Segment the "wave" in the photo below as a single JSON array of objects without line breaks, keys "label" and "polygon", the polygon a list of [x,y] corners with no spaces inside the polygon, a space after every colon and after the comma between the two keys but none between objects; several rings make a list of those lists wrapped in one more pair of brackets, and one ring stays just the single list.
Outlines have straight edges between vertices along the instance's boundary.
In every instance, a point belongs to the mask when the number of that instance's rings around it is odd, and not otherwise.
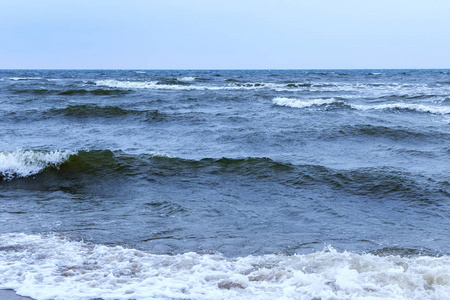
[{"label": "wave", "polygon": [[[329,105],[332,104],[337,103],[336,99],[334,98],[318,99],[299,99],[289,98],[277,97],[272,100],[272,102],[276,105],[281,106],[285,106],[295,108],[305,108],[315,106]],[[338,102],[341,103],[343,102]]]},{"label": "wave", "polygon": [[281,171],[291,169],[290,165],[276,162],[268,158],[222,158],[218,159],[210,158],[206,158],[199,160],[193,160],[176,157],[172,157],[165,154],[154,153],[138,155],[130,155],[119,152],[114,152],[107,150],[93,150],[89,151],[80,151],[73,155],[56,169],[54,168],[48,171],[56,171],[63,173],[83,172],[90,173],[121,173],[127,175],[135,175],[139,174],[156,175],[159,177],[188,176],[194,171],[212,174],[233,173],[243,175],[255,175],[264,177],[268,171]]},{"label": "wave", "polygon": [[190,85],[190,83],[176,80],[174,81],[129,81],[107,80],[102,80],[94,82],[99,86],[105,86],[114,88],[133,89],[139,89],[174,90],[232,90],[255,89],[265,88],[267,84],[256,83],[240,84],[232,84],[225,86],[210,86]]},{"label": "wave", "polygon": [[[407,128],[397,127],[378,126],[366,124],[362,124],[358,125],[352,125],[344,126],[339,129],[339,134],[354,136],[360,136],[362,135],[374,137],[383,137],[395,139],[395,140],[400,139],[423,138],[429,137],[431,134],[416,131],[408,130]],[[438,136],[438,133],[431,135],[435,137]]]},{"label": "wave", "polygon": [[382,110],[405,111],[421,112],[435,114],[450,114],[450,107],[446,106],[433,106],[421,104],[407,103],[393,103],[373,105],[361,105],[346,103],[342,101],[338,101],[334,98],[316,99],[302,99],[292,98],[276,97],[271,101],[276,105],[281,106],[285,106],[295,108],[306,108],[314,106],[333,105],[337,105],[341,107],[348,107],[357,110],[365,111],[372,110]]},{"label": "wave", "polygon": [[38,89],[15,89],[11,91],[16,94],[35,94],[39,95],[46,94],[54,94],[67,96],[76,95],[94,95],[98,96],[109,95],[122,95],[127,94],[131,92],[130,90],[116,89],[96,89],[92,90],[80,89],[60,90]]},{"label": "wave", "polygon": [[51,90],[45,89],[15,89],[11,91],[15,94],[32,94],[41,95],[46,94],[57,93],[58,91]]},{"label": "wave", "polygon": [[167,78],[157,81],[155,81],[155,84],[159,86],[164,86],[171,85],[175,86],[179,85],[184,86],[188,86],[192,84],[188,81],[184,81],[180,80],[177,78]]},{"label": "wave", "polygon": [[420,104],[406,103],[388,103],[390,104],[368,105],[363,105],[349,104],[353,109],[365,111],[370,110],[383,110],[406,111],[421,112],[435,114],[450,114],[450,107],[444,106],[432,106]]},{"label": "wave", "polygon": [[51,167],[57,168],[72,155],[74,154],[74,152],[68,151],[51,151],[47,152],[43,151],[36,151],[18,149],[12,152],[0,152],[0,179],[9,180],[19,177],[28,177],[40,173],[45,169]]},{"label": "wave", "polygon": [[[172,90],[254,90],[267,88],[276,90],[284,88],[288,88],[285,90],[294,90],[291,88],[303,88],[311,86],[309,84],[301,83],[295,84],[291,83],[287,84],[274,83],[252,82],[239,82],[238,80],[230,79],[224,80],[229,83],[226,85],[191,85],[190,82],[177,80],[151,81],[129,81],[105,80],[95,81],[96,85],[101,86],[106,86],[112,88],[137,89],[149,89]],[[196,81],[205,81],[198,78],[195,78]]]},{"label": "wave", "polygon": [[[289,83],[285,85],[288,87],[309,87],[313,85],[312,83]],[[317,86],[316,84],[315,86]]]},{"label": "wave", "polygon": [[12,77],[8,79],[11,79],[9,80],[15,81],[19,81],[34,80],[40,80],[43,78],[41,77]]},{"label": "wave", "polygon": [[107,106],[85,105],[71,105],[60,109],[52,109],[48,111],[48,113],[62,115],[70,117],[82,118],[97,117],[110,118],[130,115],[135,116],[141,116],[153,120],[162,118],[163,115],[157,110],[133,110],[125,109],[115,106]]},{"label": "wave", "polygon": [[242,82],[238,80],[230,78],[225,80],[226,85],[201,85],[191,84],[195,81],[205,81],[192,77],[181,78],[165,79],[158,81],[131,81],[109,80],[99,80],[94,83],[98,86],[105,86],[110,88],[129,89],[143,89],[166,90],[248,90],[269,89],[280,92],[310,91],[315,92],[366,92],[368,89],[377,92],[393,91],[397,93],[400,91],[413,93],[427,88],[426,84],[409,84],[387,83],[359,83],[337,82],[286,82],[282,83],[268,82]]},{"label": "wave", "polygon": [[374,98],[369,98],[370,100],[389,101],[393,101],[402,99],[407,100],[419,100],[436,99],[440,99],[445,98],[446,95],[440,94],[422,94],[413,93],[409,94],[389,94]]},{"label": "wave", "polygon": [[348,252],[339,252],[330,247],[310,254],[298,255],[277,255],[273,254],[230,258],[219,254],[202,254],[190,252],[177,255],[157,255],[141,250],[92,244],[68,240],[56,235],[28,235],[19,233],[0,235],[0,249],[1,259],[0,288],[13,289],[19,294],[37,299],[200,299],[406,299],[417,300],[446,299],[450,293],[450,256],[437,257],[420,255],[407,256],[363,254]]},{"label": "wave", "polygon": [[58,93],[58,95],[83,95],[87,94],[98,95],[118,95],[127,94],[131,92],[131,91],[124,90],[118,89],[100,89],[88,90],[82,89],[78,89],[76,90],[68,90],[61,92]]},{"label": "wave", "polygon": [[177,78],[178,81],[192,81],[196,80],[196,77],[180,77],[182,78]]},{"label": "wave", "polygon": [[[296,165],[289,163],[275,161],[265,157],[231,158],[205,158],[198,160],[185,159],[155,153],[136,155],[126,154],[120,151],[114,152],[107,150],[96,150],[72,152],[41,152],[20,150],[10,153],[3,153],[2,168],[3,178],[8,181],[13,179],[22,180],[21,185],[39,183],[42,188],[48,184],[64,186],[66,180],[83,179],[90,178],[86,184],[90,184],[108,178],[116,178],[153,181],[158,180],[173,180],[177,181],[181,178],[188,178],[193,181],[212,180],[218,180],[231,174],[235,177],[245,178],[248,182],[262,182],[267,181],[296,189],[319,186],[341,191],[355,195],[368,196],[372,199],[386,199],[392,196],[398,199],[425,201],[431,199],[439,199],[449,194],[448,187],[445,183],[425,178],[418,174],[412,174],[407,172],[386,167],[372,167],[340,170],[318,165]],[[25,177],[33,175],[31,182],[24,182],[21,177]],[[13,165],[9,161],[8,156],[15,157]]]}]

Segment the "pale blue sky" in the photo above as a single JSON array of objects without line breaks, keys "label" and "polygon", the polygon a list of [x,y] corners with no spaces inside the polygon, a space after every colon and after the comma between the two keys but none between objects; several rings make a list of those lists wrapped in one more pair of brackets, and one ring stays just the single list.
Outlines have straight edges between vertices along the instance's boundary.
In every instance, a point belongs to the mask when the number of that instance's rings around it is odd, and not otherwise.
[{"label": "pale blue sky", "polygon": [[131,0],[125,1],[103,0],[0,0],[0,68],[115,68],[138,69],[271,69],[370,68],[450,68],[450,0],[344,0],[340,1],[324,0],[297,1],[291,0],[265,1],[241,0],[214,1],[198,0],[185,1],[177,0]]}]

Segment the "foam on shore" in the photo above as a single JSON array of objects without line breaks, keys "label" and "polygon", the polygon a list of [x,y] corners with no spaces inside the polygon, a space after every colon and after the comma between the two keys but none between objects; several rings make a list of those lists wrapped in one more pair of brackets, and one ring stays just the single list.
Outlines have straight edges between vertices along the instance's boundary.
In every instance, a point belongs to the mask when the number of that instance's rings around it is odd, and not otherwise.
[{"label": "foam on shore", "polygon": [[450,293],[450,257],[417,256],[413,257],[383,256],[337,251],[331,248],[305,255],[269,255],[228,258],[218,254],[200,254],[191,252],[177,255],[157,255],[139,250],[69,241],[54,235],[46,236],[19,234],[2,234],[0,238],[0,288],[13,289],[21,295],[27,295],[39,300],[48,299],[88,299],[100,297],[104,299],[324,299],[421,299],[446,299]]}]

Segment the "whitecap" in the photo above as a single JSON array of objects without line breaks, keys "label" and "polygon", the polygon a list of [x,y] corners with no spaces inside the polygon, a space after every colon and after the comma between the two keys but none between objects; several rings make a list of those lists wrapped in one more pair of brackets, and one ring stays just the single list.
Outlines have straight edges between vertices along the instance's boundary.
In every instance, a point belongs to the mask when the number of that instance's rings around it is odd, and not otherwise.
[{"label": "whitecap", "polygon": [[265,83],[241,83],[237,84],[235,83],[223,86],[212,86],[214,85],[207,86],[191,85],[161,84],[157,81],[129,81],[107,80],[100,80],[95,82],[96,85],[101,86],[105,86],[113,88],[134,89],[143,89],[166,90],[254,90],[258,89],[279,87],[279,84]]},{"label": "whitecap", "polygon": [[389,104],[367,105],[356,105],[352,104],[351,107],[358,110],[409,110],[413,111],[429,113],[434,114],[450,114],[450,107],[444,106],[430,106],[421,104],[405,103],[387,103]]},{"label": "whitecap", "polygon": [[180,77],[182,78],[177,78],[178,81],[182,81],[186,82],[193,81],[197,78],[194,77]]},{"label": "whitecap", "polygon": [[10,80],[14,81],[29,80],[39,80],[43,78],[40,77],[13,77],[9,78]]},{"label": "whitecap", "polygon": [[273,99],[273,103],[276,105],[280,106],[284,106],[296,108],[305,108],[313,106],[318,106],[330,104],[334,103],[337,101],[333,98],[317,99],[302,99],[290,98],[278,97]]},{"label": "whitecap", "polygon": [[17,150],[10,152],[0,152],[0,176],[8,180],[12,179],[15,177],[27,177],[38,173],[50,166],[58,166],[69,158],[73,152],[69,151],[47,151],[49,152],[17,149]]},{"label": "whitecap", "polygon": [[413,300],[446,299],[450,293],[450,257],[418,256],[414,257],[382,256],[337,251],[331,248],[305,255],[267,255],[230,258],[217,254],[201,254],[190,252],[177,255],[158,255],[143,251],[116,246],[93,245],[82,242],[69,241],[56,235],[44,236],[20,234],[2,234],[0,238],[0,288],[16,290],[18,294],[40,299],[90,299],[94,298],[111,299],[383,299],[409,299]]}]

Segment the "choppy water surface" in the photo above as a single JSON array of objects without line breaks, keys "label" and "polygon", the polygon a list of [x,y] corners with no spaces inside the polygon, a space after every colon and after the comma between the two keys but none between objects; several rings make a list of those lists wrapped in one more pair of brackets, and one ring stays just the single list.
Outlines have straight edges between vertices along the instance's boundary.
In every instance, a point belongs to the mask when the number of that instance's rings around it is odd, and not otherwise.
[{"label": "choppy water surface", "polygon": [[235,299],[440,299],[450,298],[450,70],[201,71],[34,71],[0,71],[0,270],[0,287],[13,289],[37,299]]}]

